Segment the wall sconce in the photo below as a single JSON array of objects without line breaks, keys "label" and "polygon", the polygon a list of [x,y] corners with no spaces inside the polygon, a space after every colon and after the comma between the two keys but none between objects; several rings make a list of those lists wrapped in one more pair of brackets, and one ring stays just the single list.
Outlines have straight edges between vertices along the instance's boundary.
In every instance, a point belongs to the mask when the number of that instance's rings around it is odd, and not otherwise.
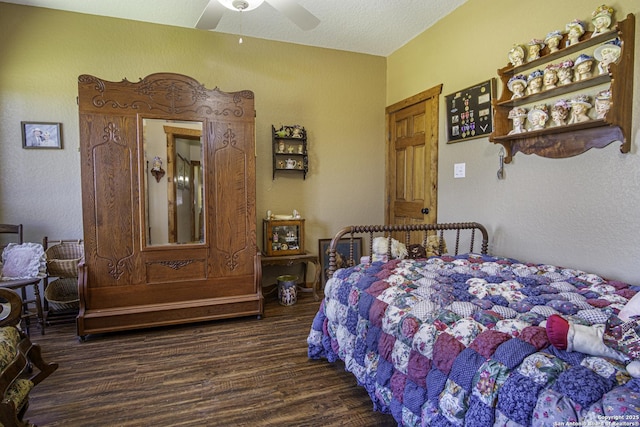
[{"label": "wall sconce", "polygon": [[159,156],[155,156],[153,162],[153,166],[151,170],[151,174],[155,177],[156,181],[159,183],[161,179],[165,174],[165,172],[163,168],[162,167],[162,160]]}]

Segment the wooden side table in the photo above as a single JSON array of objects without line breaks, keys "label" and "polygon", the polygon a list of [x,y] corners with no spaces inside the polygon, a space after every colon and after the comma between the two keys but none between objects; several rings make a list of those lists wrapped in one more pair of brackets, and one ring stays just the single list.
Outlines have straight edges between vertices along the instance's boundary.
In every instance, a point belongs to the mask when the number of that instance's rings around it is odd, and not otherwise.
[{"label": "wooden side table", "polygon": [[312,288],[308,288],[298,285],[298,290],[305,292],[313,292],[314,299],[318,302],[319,298],[317,291],[318,286],[320,282],[320,265],[318,257],[309,253],[297,255],[270,256],[262,255],[261,260],[262,266],[274,266],[272,265],[290,266],[296,264],[303,264],[303,271],[302,284],[305,284],[308,263],[312,263],[314,265],[315,271]]}]

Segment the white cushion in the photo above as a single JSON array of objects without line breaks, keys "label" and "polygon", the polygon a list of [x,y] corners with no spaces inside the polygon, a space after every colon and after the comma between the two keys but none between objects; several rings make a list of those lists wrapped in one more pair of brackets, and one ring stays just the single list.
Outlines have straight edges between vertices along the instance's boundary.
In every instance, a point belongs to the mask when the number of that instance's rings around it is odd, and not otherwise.
[{"label": "white cushion", "polygon": [[3,262],[2,271],[0,275],[2,280],[8,280],[34,278],[40,276],[46,267],[46,263],[44,255],[44,250],[42,244],[30,243],[19,244],[11,243],[3,250],[2,259]]}]

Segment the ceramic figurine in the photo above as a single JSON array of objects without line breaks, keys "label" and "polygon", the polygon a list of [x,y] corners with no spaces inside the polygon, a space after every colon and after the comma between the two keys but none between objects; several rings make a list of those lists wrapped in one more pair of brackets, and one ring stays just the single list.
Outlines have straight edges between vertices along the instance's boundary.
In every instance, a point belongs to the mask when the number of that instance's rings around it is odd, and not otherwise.
[{"label": "ceramic figurine", "polygon": [[580,38],[585,32],[585,25],[581,20],[575,19],[577,20],[572,21],[566,25],[566,29],[568,34],[567,47],[578,43]]},{"label": "ceramic figurine", "polygon": [[528,113],[527,118],[531,126],[528,130],[531,131],[540,130],[544,128],[546,123],[548,119],[547,107],[543,104],[539,105],[535,105]]},{"label": "ceramic figurine", "polygon": [[547,90],[552,89],[557,87],[558,79],[559,81],[558,74],[558,66],[553,64],[548,64],[543,73],[543,90]]},{"label": "ceramic figurine", "polygon": [[160,182],[160,179],[165,175],[165,171],[162,166],[163,166],[163,164],[162,159],[158,156],[154,156],[153,162],[152,164],[151,173],[155,178],[157,182]]},{"label": "ceramic figurine", "polygon": [[558,73],[557,71],[559,82],[558,80],[558,85],[560,86],[572,83],[573,70],[574,62],[570,59],[568,59],[559,64]]},{"label": "ceramic figurine", "polygon": [[563,37],[562,33],[558,29],[547,34],[544,41],[549,49],[549,53],[552,53],[558,51],[560,47],[560,43]]},{"label": "ceramic figurine", "polygon": [[163,163],[161,158],[158,156],[154,156],[153,162],[152,165],[152,170],[162,170]]},{"label": "ceramic figurine", "polygon": [[569,114],[570,108],[570,103],[563,99],[559,99],[554,105],[551,109],[551,116],[552,122],[551,126],[557,127],[558,126],[563,126],[567,124],[567,119]]},{"label": "ceramic figurine", "polygon": [[580,81],[588,79],[593,76],[592,68],[593,66],[594,58],[586,54],[581,54],[576,60],[574,64],[574,81]]},{"label": "ceramic figurine", "polygon": [[513,121],[513,129],[508,133],[509,135],[522,133],[527,131],[524,127],[525,120],[527,116],[527,112],[525,108],[521,107],[515,107],[509,111],[508,118]]},{"label": "ceramic figurine", "polygon": [[543,41],[538,39],[532,39],[528,44],[528,52],[527,61],[529,62],[536,59],[539,59],[541,50],[545,47],[545,45]]},{"label": "ceramic figurine", "polygon": [[278,144],[278,153],[284,153],[285,151],[285,143],[282,141],[281,140]]},{"label": "ceramic figurine", "polygon": [[514,67],[519,66],[524,64],[525,51],[522,45],[514,45],[512,49],[509,52],[508,57],[510,62]]},{"label": "ceramic figurine", "polygon": [[535,94],[541,92],[542,88],[543,76],[543,72],[540,70],[535,70],[528,76],[527,83],[527,95]]},{"label": "ceramic figurine", "polygon": [[610,108],[611,104],[611,92],[608,88],[607,90],[603,90],[598,93],[595,98],[595,105],[596,119],[604,119]]},{"label": "ceramic figurine", "polygon": [[527,79],[524,75],[520,74],[521,75],[515,75],[510,78],[507,84],[508,89],[513,93],[511,99],[515,99],[523,97],[525,94],[525,90],[527,86]]},{"label": "ceramic figurine", "polygon": [[571,116],[567,124],[581,123],[582,122],[589,121],[588,111],[592,106],[589,101],[589,97],[586,95],[578,95],[577,97],[571,100]]},{"label": "ceramic figurine", "polygon": [[299,125],[295,125],[292,129],[292,133],[291,137],[296,138],[302,138],[303,136],[303,128]]},{"label": "ceramic figurine", "polygon": [[609,31],[612,21],[612,16],[614,12],[613,8],[603,4],[596,9],[592,14],[592,22],[594,26],[594,30],[592,33],[591,37],[594,37]]},{"label": "ceramic figurine", "polygon": [[617,62],[620,57],[621,51],[621,44],[620,39],[616,38],[605,43],[597,47],[594,51],[594,57],[599,61],[598,66],[599,74],[608,74],[610,64]]}]

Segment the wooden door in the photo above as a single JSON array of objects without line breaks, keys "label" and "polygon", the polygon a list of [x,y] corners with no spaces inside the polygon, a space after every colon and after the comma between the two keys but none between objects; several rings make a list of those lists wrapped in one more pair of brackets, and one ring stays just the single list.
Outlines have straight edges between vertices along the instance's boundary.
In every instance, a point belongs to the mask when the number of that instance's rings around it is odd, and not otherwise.
[{"label": "wooden door", "polygon": [[386,175],[386,205],[385,220],[387,224],[402,224],[433,223],[437,222],[438,104],[442,86],[440,85],[390,106],[386,109],[388,144]]}]

